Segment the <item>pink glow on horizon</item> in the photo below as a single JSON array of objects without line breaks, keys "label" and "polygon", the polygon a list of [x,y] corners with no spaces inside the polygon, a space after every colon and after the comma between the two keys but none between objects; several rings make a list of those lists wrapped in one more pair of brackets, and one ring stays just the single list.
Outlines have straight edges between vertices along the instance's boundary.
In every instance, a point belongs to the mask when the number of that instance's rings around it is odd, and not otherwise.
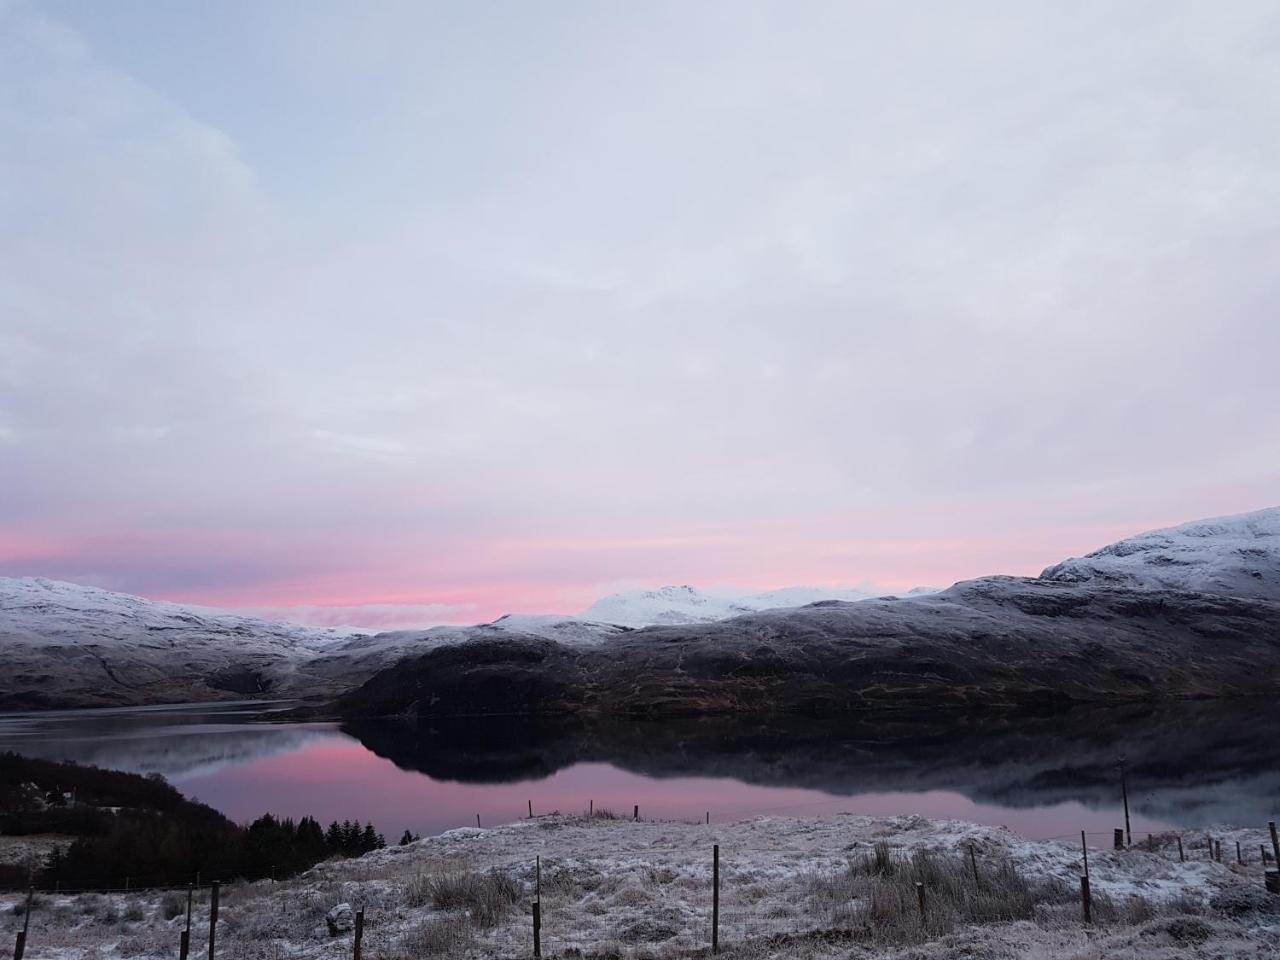
[{"label": "pink glow on horizon", "polygon": [[[715,541],[717,549],[689,550],[665,556],[646,574],[612,576],[604,581],[573,576],[521,580],[514,569],[512,579],[493,583],[485,579],[424,590],[423,582],[439,582],[441,571],[426,571],[418,578],[400,569],[329,578],[333,588],[315,581],[272,584],[226,592],[173,595],[163,598],[218,606],[285,609],[299,604],[353,610],[365,605],[440,606],[457,609],[450,622],[485,622],[510,612],[574,614],[609,592],[685,583],[702,587],[727,584],[746,590],[765,590],[791,586],[841,587],[869,583],[895,591],[923,585],[947,586],[959,580],[996,573],[1032,576],[1062,558],[1077,556],[1135,532],[1134,525],[1100,525],[1012,532],[1002,535],[905,540],[865,539],[842,543],[766,542],[759,536],[743,537],[733,542]],[[603,557],[605,565],[614,559],[612,543],[587,540],[569,542],[562,540],[527,542],[499,551],[509,564],[514,557],[521,565],[536,566],[538,557],[580,558],[584,567]],[[472,567],[483,566],[488,550],[477,548]]]},{"label": "pink glow on horizon", "polygon": [[157,558],[200,556],[234,569],[248,557],[265,566],[260,576],[235,574],[226,584],[137,590],[119,575],[87,576],[83,581],[156,599],[251,611],[271,618],[385,629],[439,622],[487,622],[507,613],[575,614],[606,593],[674,584],[759,590],[799,585],[837,587],[870,584],[889,590],[941,585],[988,574],[1035,575],[1046,566],[1145,529],[1171,524],[1168,518],[1122,523],[1082,523],[1068,526],[997,528],[986,516],[939,510],[914,512],[905,519],[874,515],[766,519],[734,526],[651,532],[645,535],[549,536],[461,539],[444,543],[439,551],[421,550],[410,540],[340,539],[330,536],[268,538],[249,530],[180,530],[61,538],[20,535],[0,539],[0,561],[56,560],[108,571],[148,566]]}]

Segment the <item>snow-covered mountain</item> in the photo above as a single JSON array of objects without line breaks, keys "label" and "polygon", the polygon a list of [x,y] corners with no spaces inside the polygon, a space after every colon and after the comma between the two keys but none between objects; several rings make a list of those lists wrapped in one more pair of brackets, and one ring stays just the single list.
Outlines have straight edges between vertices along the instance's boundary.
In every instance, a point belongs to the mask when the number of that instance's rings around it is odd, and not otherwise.
[{"label": "snow-covered mountain", "polygon": [[[860,588],[792,587],[739,595],[728,595],[703,591],[687,585],[617,593],[600,599],[579,615],[584,619],[635,627],[706,623],[754,612],[803,606],[811,603],[834,600],[855,601],[887,596],[891,592]],[[935,592],[932,588],[915,588],[909,595],[918,595]]]},{"label": "snow-covered mountain", "polygon": [[213,700],[234,697],[320,697],[346,690],[402,659],[475,638],[514,637],[548,639],[570,647],[598,644],[625,631],[626,627],[552,615],[509,615],[487,624],[365,634],[338,628],[319,628],[258,619],[209,608],[156,601],[75,584],[39,578],[0,578],[0,710],[51,706],[103,706]]},{"label": "snow-covered mountain", "polygon": [[890,637],[913,630],[910,620],[945,608],[959,625],[981,622],[980,632],[1007,631],[1014,615],[1045,605],[1038,590],[1057,589],[1050,607],[1110,610],[1105,590],[1179,592],[1158,602],[1200,610],[1194,595],[1280,603],[1280,507],[1142,534],[1048,568],[1039,579],[993,577],[958,585],[931,599],[918,589],[897,601],[869,588],[836,590],[802,587],[733,596],[682,586],[618,594],[599,600],[579,616],[509,615],[487,624],[365,634],[268,621],[212,609],[153,601],[52,580],[0,578],[0,709],[151,704],[253,697],[329,697],[359,686],[374,675],[411,658],[476,641],[510,641],[511,649],[548,650],[572,658],[609,661],[604,645],[641,649],[665,627],[704,628],[708,636],[732,638],[765,615],[771,632],[777,624],[823,620],[825,631],[871,630],[888,651]]},{"label": "snow-covered mountain", "polygon": [[91,637],[104,642],[128,643],[171,639],[189,639],[189,634],[224,634],[230,640],[253,637],[256,645],[275,646],[285,650],[304,649],[320,650],[353,634],[349,629],[312,627],[259,619],[214,608],[152,600],[77,584],[43,578],[0,578],[0,626],[7,641],[78,644]]},{"label": "snow-covered mountain", "polygon": [[442,646],[455,645],[475,639],[491,639],[507,637],[533,637],[555,641],[567,647],[595,646],[625,632],[628,627],[562,616],[509,614],[487,624],[460,626],[442,626],[421,630],[401,630],[350,637],[324,649],[300,667],[300,676],[314,676],[326,682],[364,678],[405,658],[423,654]]},{"label": "snow-covered mountain", "polygon": [[1101,584],[1139,589],[1161,588],[1257,599],[1280,600],[1280,506],[1249,513],[1193,522],[1170,528],[1148,532],[1112,544],[1080,558],[1069,559],[1043,570],[1041,578],[1060,582]]},{"label": "snow-covered mountain", "polygon": [[155,601],[85,586],[40,578],[0,578],[0,647],[6,675],[0,678],[0,706],[40,705],[45,699],[58,704],[106,705],[200,700],[235,695],[252,696],[282,689],[289,683],[298,663],[311,659],[317,651],[341,641],[350,632],[265,621],[207,608]]}]

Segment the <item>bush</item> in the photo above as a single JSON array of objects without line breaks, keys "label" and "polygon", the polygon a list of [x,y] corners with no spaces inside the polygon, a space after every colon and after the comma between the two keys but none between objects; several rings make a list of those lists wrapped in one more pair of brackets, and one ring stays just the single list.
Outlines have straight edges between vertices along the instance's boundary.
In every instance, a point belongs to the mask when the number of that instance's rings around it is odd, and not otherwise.
[{"label": "bush", "polygon": [[160,914],[167,922],[185,914],[186,908],[186,897],[174,892],[167,892],[160,901]]},{"label": "bush", "polygon": [[491,927],[500,922],[520,898],[523,892],[520,884],[509,875],[495,870],[484,873],[447,874],[427,880],[425,889],[434,909],[445,911],[466,911],[476,926]]},{"label": "bush", "polygon": [[411,907],[422,907],[431,902],[433,895],[433,885],[431,879],[420,871],[408,881],[404,888],[404,902]]},{"label": "bush", "polygon": [[437,957],[460,953],[469,946],[473,938],[472,930],[464,919],[454,916],[429,918],[399,942],[400,954],[408,960],[433,960]]},{"label": "bush", "polygon": [[[48,902],[42,895],[36,894],[32,896],[31,904],[33,912],[41,912],[48,907]],[[11,913],[16,916],[23,916],[27,908],[27,899],[24,897],[15,902],[11,908]]]},{"label": "bush", "polygon": [[1213,929],[1209,924],[1199,917],[1186,915],[1173,918],[1162,926],[1162,930],[1176,943],[1183,945],[1198,945],[1204,942],[1213,935]]}]

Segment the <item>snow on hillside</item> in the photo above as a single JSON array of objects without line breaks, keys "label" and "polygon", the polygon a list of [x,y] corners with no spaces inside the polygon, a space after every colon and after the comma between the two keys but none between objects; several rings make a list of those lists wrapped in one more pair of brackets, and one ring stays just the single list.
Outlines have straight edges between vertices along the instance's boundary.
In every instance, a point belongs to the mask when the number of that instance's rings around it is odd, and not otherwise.
[{"label": "snow on hillside", "polygon": [[[725,595],[703,591],[687,585],[662,587],[656,590],[623,592],[604,597],[580,614],[581,618],[633,627],[656,625],[676,625],[712,622],[744,614],[774,609],[790,608],[830,600],[855,601],[887,596],[891,591],[860,588],[791,587],[741,595]],[[910,595],[936,592],[930,588],[915,588]]]},{"label": "snow on hillside", "polygon": [[248,617],[217,609],[152,600],[76,584],[42,578],[0,578],[0,636],[4,641],[34,644],[80,643],[91,637],[98,642],[123,643],[172,637],[211,634],[232,642],[253,642],[286,650],[321,649],[352,635],[350,630],[310,627]]},{"label": "snow on hillside", "polygon": [[1047,568],[1041,575],[1044,579],[1142,589],[1163,588],[1256,599],[1280,600],[1280,506],[1248,513],[1194,522],[1141,534],[1112,544],[1083,557],[1070,559]]},{"label": "snow on hillside", "polygon": [[494,630],[538,636],[569,645],[596,645],[611,637],[624,632],[618,625],[573,617],[550,615],[508,614],[477,629]]},{"label": "snow on hillside", "polygon": [[303,672],[331,676],[350,671],[363,675],[404,658],[422,654],[441,646],[464,643],[470,640],[499,638],[503,636],[533,636],[556,641],[567,646],[594,646],[627,631],[624,626],[553,615],[508,614],[490,623],[467,626],[442,626],[421,630],[390,631],[368,636],[355,636],[327,648],[303,668]]},{"label": "snow on hillside", "polygon": [[0,578],[0,645],[6,670],[0,676],[0,708],[19,708],[49,704],[61,706],[100,706],[187,701],[289,693],[298,663],[349,635],[344,631],[259,620],[217,610],[154,601],[73,584],[39,578]]}]

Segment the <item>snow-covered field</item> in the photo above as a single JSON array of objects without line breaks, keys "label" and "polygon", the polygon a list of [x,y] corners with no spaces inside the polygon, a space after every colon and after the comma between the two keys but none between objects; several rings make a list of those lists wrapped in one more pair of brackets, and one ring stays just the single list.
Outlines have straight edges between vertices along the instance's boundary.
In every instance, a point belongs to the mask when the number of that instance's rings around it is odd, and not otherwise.
[{"label": "snow-covered field", "polygon": [[[543,953],[548,956],[704,956],[710,938],[712,846],[721,846],[721,952],[731,956],[958,958],[1072,958],[1275,957],[1280,951],[1280,897],[1264,893],[1258,856],[1263,830],[1226,829],[1182,835],[1188,862],[1180,862],[1174,835],[1158,836],[1151,848],[1111,852],[1097,836],[1089,857],[1097,921],[1091,928],[1081,923],[1078,893],[1082,866],[1078,837],[1056,841],[1029,841],[1000,829],[953,821],[842,816],[806,819],[759,818],[728,824],[641,822],[574,816],[547,816],[486,830],[462,829],[347,861],[331,861],[290,882],[228,885],[222,890],[217,956],[229,958],[335,958],[352,956],[351,933],[330,936],[325,915],[343,902],[365,912],[364,956],[384,959],[455,955],[518,957],[531,955],[535,858],[541,858]],[[902,907],[902,927],[892,937],[864,922],[887,907],[839,899],[850,861],[871,863],[876,844],[888,844],[893,857],[966,864],[972,847],[981,888],[1009,882],[1009,866],[1037,890],[1034,910],[1013,921],[918,927],[915,897]],[[41,897],[32,916],[28,956],[60,960],[175,956],[185,897],[118,893]],[[469,876],[486,895],[471,909],[435,909],[441,885]],[[0,897],[0,942],[7,946],[22,920],[12,912],[17,896]],[[207,928],[207,892],[197,897],[192,950],[203,951]],[[1222,841],[1223,862],[1210,862],[1205,852],[1207,835]],[[1237,839],[1250,858],[1244,866],[1234,864]]]}]

